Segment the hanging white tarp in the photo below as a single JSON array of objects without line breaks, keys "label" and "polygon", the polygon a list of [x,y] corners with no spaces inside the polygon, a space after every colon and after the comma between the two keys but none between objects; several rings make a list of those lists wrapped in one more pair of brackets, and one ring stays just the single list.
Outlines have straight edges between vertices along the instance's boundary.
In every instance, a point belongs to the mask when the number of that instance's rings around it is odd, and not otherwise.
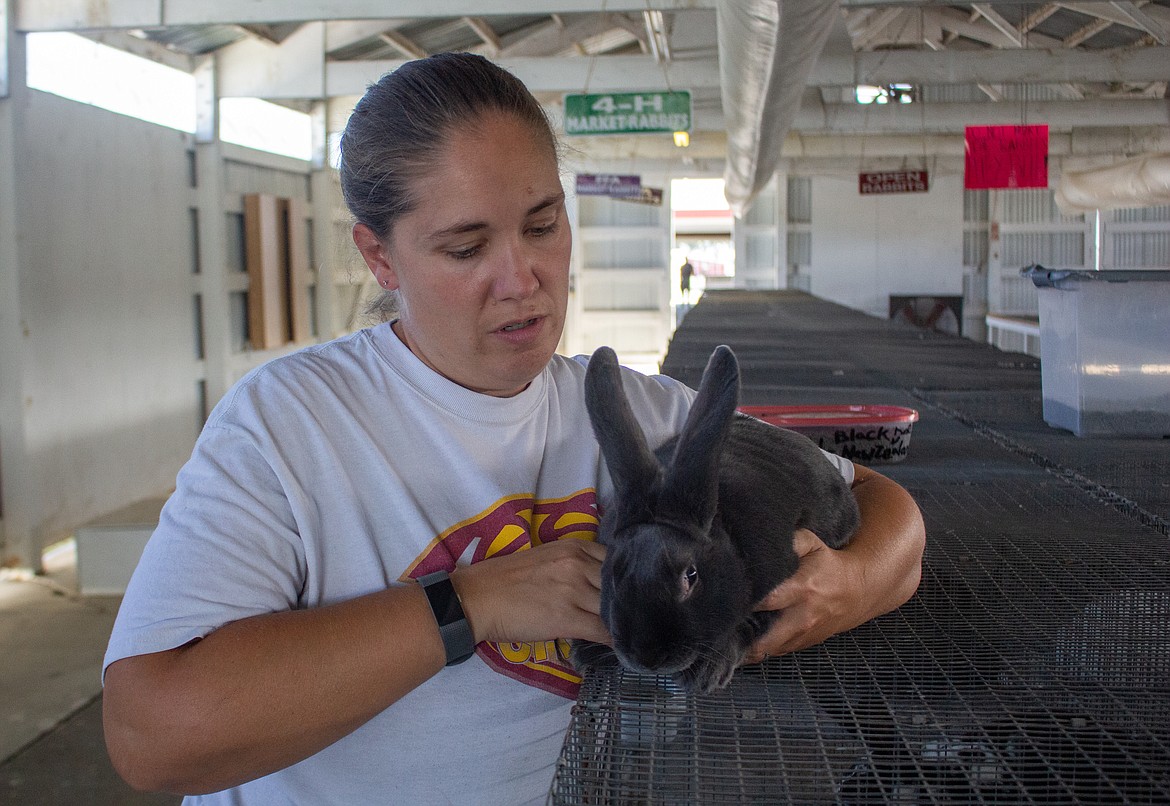
[{"label": "hanging white tarp", "polygon": [[1170,204],[1170,153],[1154,153],[1133,158],[1107,166],[1078,171],[1066,171],[1062,175],[1054,196],[1057,205],[1064,214],[1069,215],[1097,210],[1165,205]]},{"label": "hanging white tarp", "polygon": [[727,200],[735,216],[742,217],[760,190],[767,184],[776,170],[783,141],[796,116],[807,80],[840,12],[836,0],[720,0],[717,4],[717,27],[723,106],[728,140],[725,179]]}]

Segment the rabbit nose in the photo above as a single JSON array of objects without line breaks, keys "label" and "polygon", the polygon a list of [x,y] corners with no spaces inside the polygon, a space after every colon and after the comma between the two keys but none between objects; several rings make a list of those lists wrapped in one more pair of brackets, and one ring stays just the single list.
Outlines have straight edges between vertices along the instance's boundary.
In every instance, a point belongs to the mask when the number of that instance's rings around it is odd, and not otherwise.
[{"label": "rabbit nose", "polygon": [[654,671],[669,665],[671,653],[668,647],[658,647],[641,652],[639,658],[640,662],[648,669]]}]

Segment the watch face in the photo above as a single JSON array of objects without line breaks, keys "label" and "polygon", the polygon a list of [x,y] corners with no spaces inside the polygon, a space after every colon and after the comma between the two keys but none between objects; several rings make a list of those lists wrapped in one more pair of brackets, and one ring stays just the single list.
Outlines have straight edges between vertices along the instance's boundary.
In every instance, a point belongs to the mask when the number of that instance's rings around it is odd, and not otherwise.
[{"label": "watch face", "polygon": [[437,622],[441,626],[445,626],[466,618],[465,617],[458,598],[452,584],[448,578],[438,583],[429,587],[428,592],[433,591],[432,605]]},{"label": "watch face", "polygon": [[475,645],[471,630],[454,587],[446,573],[439,571],[419,578],[437,623],[446,653],[448,667],[462,662],[474,655]]}]

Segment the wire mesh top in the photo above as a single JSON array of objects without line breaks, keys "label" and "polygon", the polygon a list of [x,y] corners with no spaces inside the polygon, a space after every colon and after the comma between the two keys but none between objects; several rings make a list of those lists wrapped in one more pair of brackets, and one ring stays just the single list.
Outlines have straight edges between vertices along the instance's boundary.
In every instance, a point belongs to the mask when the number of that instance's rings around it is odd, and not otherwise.
[{"label": "wire mesh top", "polygon": [[[1170,804],[1170,548],[1165,532],[1117,502],[1138,497],[1148,516],[1166,518],[1158,493],[1170,477],[1170,440],[1129,440],[1124,446],[1131,472],[1116,445],[1082,441],[1044,426],[1035,407],[1040,375],[1032,360],[945,336],[940,351],[899,355],[899,340],[921,342],[915,332],[870,319],[853,330],[856,313],[801,295],[721,294],[702,317],[707,298],[686,318],[663,368],[701,366],[714,343],[731,343],[743,357],[745,396],[770,391],[770,402],[844,402],[843,397],[869,392],[884,399],[852,399],[855,403],[919,401],[921,414],[906,461],[885,471],[909,489],[923,510],[928,536],[922,584],[914,599],[898,610],[808,650],[741,669],[727,689],[707,695],[687,695],[668,681],[615,670],[587,677],[574,710],[549,800],[553,803],[1035,804]],[[816,354],[839,357],[888,382],[881,388],[788,385],[751,358],[769,351],[797,362],[814,340]],[[955,357],[963,382],[951,390],[914,388],[917,376],[943,378]],[[986,372],[982,385],[974,383],[980,361],[1010,372]],[[735,319],[734,333],[719,331],[722,319]],[[1109,474],[1090,478],[1096,467],[1109,467]]]}]

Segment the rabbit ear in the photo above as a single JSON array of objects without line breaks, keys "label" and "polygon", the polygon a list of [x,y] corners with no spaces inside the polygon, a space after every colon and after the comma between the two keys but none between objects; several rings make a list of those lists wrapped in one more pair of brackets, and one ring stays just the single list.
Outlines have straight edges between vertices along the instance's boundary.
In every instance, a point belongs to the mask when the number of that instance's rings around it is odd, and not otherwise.
[{"label": "rabbit ear", "polygon": [[648,447],[644,433],[635,419],[622,385],[621,374],[616,355],[610,347],[602,346],[595,351],[589,361],[585,378],[585,401],[592,425],[615,487],[617,524],[621,525],[649,520],[661,476],[661,466]]},{"label": "rabbit ear", "polygon": [[663,509],[671,509],[688,522],[699,524],[706,531],[716,510],[718,494],[718,478],[721,455],[739,399],[739,366],[734,354],[728,346],[720,345],[714,351],[704,372],[698,392],[679,437],[676,449],[665,477]]}]

